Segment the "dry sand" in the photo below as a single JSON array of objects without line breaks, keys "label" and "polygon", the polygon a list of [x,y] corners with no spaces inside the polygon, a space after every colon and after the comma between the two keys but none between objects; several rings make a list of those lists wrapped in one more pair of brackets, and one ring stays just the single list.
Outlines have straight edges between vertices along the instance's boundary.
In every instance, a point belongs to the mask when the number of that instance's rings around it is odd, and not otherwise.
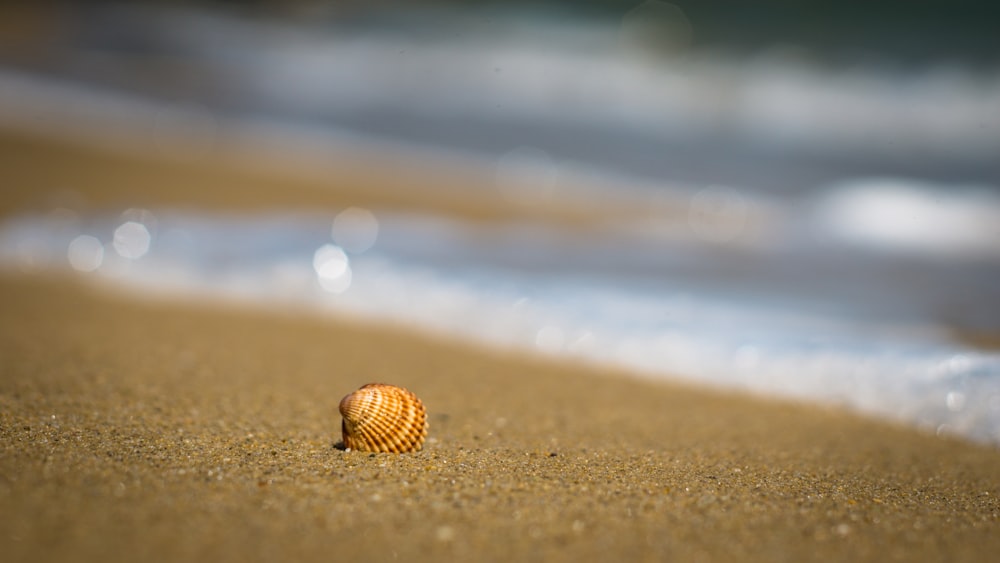
[{"label": "dry sand", "polygon": [[[396,330],[279,314],[125,299],[88,286],[80,280],[7,274],[0,277],[0,548],[4,561],[378,560],[715,560],[986,561],[1000,553],[1000,451],[823,409],[634,379],[621,374],[480,350]],[[34,139],[0,135],[0,160],[8,183],[0,197],[2,214],[53,205],[70,190],[93,206],[177,204],[245,209],[265,206],[340,205],[362,202],[359,190],[319,190],[270,178],[271,184],[242,192],[232,171],[159,163],[152,184],[128,184],[152,164]],[[421,395],[431,412],[431,440],[422,452],[413,455],[369,454],[336,450],[340,420],[335,407],[342,396],[370,380],[401,384]],[[184,181],[179,192],[169,192],[169,177]]]}]

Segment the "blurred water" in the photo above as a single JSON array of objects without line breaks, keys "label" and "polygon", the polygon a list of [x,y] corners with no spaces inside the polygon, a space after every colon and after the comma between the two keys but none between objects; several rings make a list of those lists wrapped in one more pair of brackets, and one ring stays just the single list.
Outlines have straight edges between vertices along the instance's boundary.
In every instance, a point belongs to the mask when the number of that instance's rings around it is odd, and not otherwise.
[{"label": "blurred water", "polygon": [[[948,292],[897,276],[898,260],[881,255],[874,261],[868,250],[840,249],[837,267],[827,269],[821,247],[837,240],[720,255],[693,239],[674,243],[613,235],[573,236],[545,226],[475,227],[441,218],[384,215],[377,218],[367,210],[349,209],[334,217],[274,216],[235,218],[131,210],[120,216],[75,216],[64,212],[9,222],[0,229],[0,264],[8,268],[77,270],[102,281],[157,294],[227,301],[389,322],[501,348],[513,348],[619,367],[656,377],[668,377],[848,407],[943,432],[1000,444],[1000,354],[974,349],[952,340],[940,310],[982,313],[987,322],[997,321],[997,262],[984,269],[978,262],[955,262],[925,255],[909,266],[928,275],[944,265],[954,283]],[[732,269],[735,259],[743,275],[719,277],[719,269]]]},{"label": "blurred water", "polygon": [[[649,180],[735,187],[793,198],[845,177],[899,176],[951,183],[1000,183],[1000,67],[969,64],[953,56],[914,67],[898,65],[876,55],[835,65],[820,63],[820,53],[795,44],[777,44],[743,52],[688,45],[699,26],[666,2],[647,2],[619,16],[596,20],[563,19],[499,10],[474,12],[401,10],[291,21],[220,12],[113,5],[75,11],[51,56],[19,68],[195,110],[192,127],[209,116],[265,118],[407,143],[492,160],[526,148],[559,167],[583,165]],[[938,43],[960,44],[962,37],[943,38]]]},{"label": "blurred water", "polygon": [[1000,444],[1000,354],[965,344],[957,335],[1000,334],[1000,77],[1000,70],[943,63],[902,71],[871,64],[832,68],[812,63],[794,49],[778,48],[737,56],[687,49],[690,31],[674,10],[655,5],[653,28],[675,34],[651,57],[640,20],[569,25],[508,19],[451,22],[453,34],[418,33],[410,20],[302,26],[194,11],[149,12],[121,7],[86,14],[53,61],[0,69],[0,125],[69,137],[119,150],[208,159],[249,139],[270,152],[294,152],[306,164],[363,147],[388,161],[407,154],[445,168],[458,164],[479,167],[491,181],[466,186],[470,192],[498,190],[522,207],[586,203],[620,211],[584,227],[521,221],[476,226],[452,217],[404,215],[354,208],[332,215],[267,215],[238,218],[154,210],[82,215],[68,210],[17,218],[0,225],[0,266],[19,270],[58,269],[145,291],[351,316],[405,325],[490,345],[621,367],[634,372],[848,407],[944,433]]}]

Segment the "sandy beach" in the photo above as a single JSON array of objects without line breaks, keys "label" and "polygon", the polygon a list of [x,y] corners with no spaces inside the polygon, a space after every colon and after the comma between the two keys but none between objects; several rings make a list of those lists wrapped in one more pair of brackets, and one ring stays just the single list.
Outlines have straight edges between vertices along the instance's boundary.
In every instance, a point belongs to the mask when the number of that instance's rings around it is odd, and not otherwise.
[{"label": "sandy beach", "polygon": [[[0,549],[6,561],[524,560],[837,561],[983,561],[1000,552],[1000,451],[832,410],[638,379],[623,373],[484,350],[395,329],[330,319],[119,296],[75,278],[5,271],[0,280]],[[169,206],[226,210],[333,208],[349,205],[421,206],[478,219],[521,211],[495,202],[422,199],[361,166],[326,182],[246,173],[235,163],[144,158],[11,133],[0,134],[0,163],[5,175],[0,217],[67,206],[90,209]],[[338,401],[347,393],[372,380],[404,385],[422,398],[430,411],[430,439],[423,451],[408,456],[340,451]]]}]

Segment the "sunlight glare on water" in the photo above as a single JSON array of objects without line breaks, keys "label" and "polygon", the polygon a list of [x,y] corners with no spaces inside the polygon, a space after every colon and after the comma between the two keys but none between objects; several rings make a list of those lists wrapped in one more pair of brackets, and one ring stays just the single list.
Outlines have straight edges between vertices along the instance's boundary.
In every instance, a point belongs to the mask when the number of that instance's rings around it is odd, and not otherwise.
[{"label": "sunlight glare on water", "polygon": [[115,229],[113,237],[112,246],[121,257],[132,260],[136,260],[146,255],[149,251],[152,240],[151,227],[155,227],[156,219],[153,213],[145,209],[128,209],[121,216],[126,221]]},{"label": "sunlight glare on water", "polygon": [[141,223],[133,221],[127,221],[118,227],[114,233],[113,246],[120,256],[133,260],[138,259],[145,255],[148,251],[151,240],[151,236],[146,226]]},{"label": "sunlight glare on water", "polygon": [[325,244],[316,250],[314,254],[313,265],[322,289],[332,293],[342,293],[350,287],[352,279],[352,274],[348,257],[341,248],[333,244]]},{"label": "sunlight glare on water", "polygon": [[95,237],[88,235],[78,235],[70,244],[67,253],[67,257],[70,264],[74,270],[82,272],[91,272],[97,270],[102,264],[104,257],[104,247],[100,240]]}]

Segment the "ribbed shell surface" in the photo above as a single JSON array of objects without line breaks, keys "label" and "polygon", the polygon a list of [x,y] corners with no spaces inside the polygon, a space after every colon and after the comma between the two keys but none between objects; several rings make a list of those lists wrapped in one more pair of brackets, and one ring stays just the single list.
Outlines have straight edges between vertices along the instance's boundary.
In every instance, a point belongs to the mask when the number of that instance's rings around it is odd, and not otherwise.
[{"label": "ribbed shell surface", "polygon": [[402,453],[420,450],[427,435],[428,425],[425,409],[421,401],[411,392],[403,388],[385,384],[374,383],[365,385],[342,399],[338,408],[343,418],[342,428],[344,447],[357,451]]}]

